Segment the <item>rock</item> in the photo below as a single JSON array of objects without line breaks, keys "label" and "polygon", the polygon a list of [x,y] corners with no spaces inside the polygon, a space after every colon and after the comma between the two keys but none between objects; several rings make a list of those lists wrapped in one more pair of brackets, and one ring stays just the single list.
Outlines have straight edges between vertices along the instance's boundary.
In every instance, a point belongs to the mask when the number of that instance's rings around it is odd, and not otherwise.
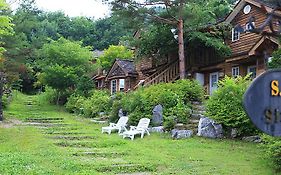
[{"label": "rock", "polygon": [[118,114],[119,118],[124,116],[123,110],[121,109],[119,109]]},{"label": "rock", "polygon": [[253,136],[243,137],[242,140],[249,142],[261,143],[262,141],[261,137],[257,135],[255,136]]},{"label": "rock", "polygon": [[153,132],[162,133],[164,132],[164,127],[163,126],[159,126],[157,127],[153,127],[149,128],[149,132]]},{"label": "rock", "polygon": [[153,112],[152,123],[154,126],[158,126],[162,125],[163,121],[163,109],[162,105],[158,105],[154,107]]},{"label": "rock", "polygon": [[172,137],[172,138],[177,139],[185,138],[189,138],[193,135],[193,131],[189,130],[182,130],[174,129],[171,131]]},{"label": "rock", "polygon": [[198,134],[196,135],[209,138],[221,138],[223,136],[223,132],[222,125],[215,123],[215,121],[206,117],[205,118],[201,118],[199,122],[198,129]]},{"label": "rock", "polygon": [[238,130],[236,128],[232,128],[231,131],[231,136],[230,134],[231,138],[236,138],[238,135]]}]

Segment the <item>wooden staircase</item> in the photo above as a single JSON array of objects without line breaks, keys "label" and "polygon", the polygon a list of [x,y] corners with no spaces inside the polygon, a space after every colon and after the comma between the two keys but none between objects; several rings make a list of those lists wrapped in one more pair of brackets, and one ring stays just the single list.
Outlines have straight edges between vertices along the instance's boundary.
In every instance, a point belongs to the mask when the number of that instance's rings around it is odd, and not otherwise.
[{"label": "wooden staircase", "polygon": [[178,60],[176,61],[171,63],[163,67],[163,69],[161,69],[156,72],[146,79],[144,80],[143,85],[144,86],[148,86],[156,84],[163,82],[167,83],[170,82],[174,81],[179,78],[179,62]]},{"label": "wooden staircase", "polygon": [[173,62],[164,66],[160,69],[154,73],[144,80],[140,80],[139,83],[132,89],[134,90],[141,86],[148,86],[161,83],[163,82],[166,83],[174,81],[178,79],[179,77],[179,60],[177,60]]}]

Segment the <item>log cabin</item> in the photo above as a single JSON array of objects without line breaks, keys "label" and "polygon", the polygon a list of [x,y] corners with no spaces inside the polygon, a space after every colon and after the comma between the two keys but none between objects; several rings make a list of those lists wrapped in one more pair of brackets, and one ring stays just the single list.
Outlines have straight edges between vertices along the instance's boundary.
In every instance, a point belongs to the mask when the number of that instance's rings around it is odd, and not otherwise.
[{"label": "log cabin", "polygon": [[[272,53],[280,47],[278,36],[272,32],[280,29],[281,11],[276,9],[275,5],[259,0],[240,0],[233,9],[233,11],[221,22],[232,25],[231,36],[224,41],[230,48],[232,52],[230,56],[225,58],[218,58],[214,50],[206,48],[203,52],[194,50],[186,55],[186,70],[188,77],[198,80],[201,85],[205,88],[207,94],[212,94],[217,88],[218,81],[226,75],[235,77],[238,76],[244,76],[251,72],[252,79],[266,71],[269,60],[270,61]],[[179,63],[177,53],[170,53],[163,58],[160,62],[152,58],[143,58],[140,62],[136,63],[127,60],[123,61],[117,59],[107,75],[99,75],[94,78],[99,88],[107,88],[113,93],[120,91],[126,91],[134,89],[141,85],[147,86],[163,82],[173,82],[179,78]],[[138,37],[141,33],[135,33]],[[266,24],[269,20],[271,25]]]}]

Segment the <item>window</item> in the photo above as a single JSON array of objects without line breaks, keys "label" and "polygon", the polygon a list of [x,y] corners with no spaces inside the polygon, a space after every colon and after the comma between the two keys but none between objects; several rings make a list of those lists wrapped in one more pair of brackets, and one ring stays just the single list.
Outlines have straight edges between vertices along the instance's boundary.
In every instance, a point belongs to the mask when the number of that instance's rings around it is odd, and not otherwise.
[{"label": "window", "polygon": [[[249,24],[251,23],[246,23],[245,30],[248,31],[255,29]],[[252,22],[252,25],[255,26],[255,24],[256,23]]]},{"label": "window", "polygon": [[237,28],[233,28],[232,31],[232,42],[239,40],[240,36],[240,33]]},{"label": "window", "polygon": [[247,72],[248,74],[251,73],[251,77],[253,80],[256,76],[256,66],[249,66]]},{"label": "window", "polygon": [[239,67],[238,66],[236,67],[232,67],[232,76],[235,77],[239,76]]},{"label": "window", "polygon": [[119,79],[119,91],[123,92],[125,88],[125,80],[123,79]]},{"label": "window", "polygon": [[117,80],[112,80],[111,83],[111,94],[115,94],[117,90],[116,81]]}]

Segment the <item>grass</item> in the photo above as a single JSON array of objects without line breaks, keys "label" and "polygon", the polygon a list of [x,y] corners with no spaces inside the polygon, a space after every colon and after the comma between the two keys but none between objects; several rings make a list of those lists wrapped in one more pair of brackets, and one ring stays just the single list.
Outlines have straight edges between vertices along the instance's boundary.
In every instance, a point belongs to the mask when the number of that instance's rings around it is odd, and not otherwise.
[{"label": "grass", "polygon": [[[13,102],[5,112],[6,120],[22,120],[24,123],[12,127],[0,128],[0,174],[113,174],[199,174],[256,174],[267,175],[274,174],[270,162],[266,157],[263,149],[257,144],[231,140],[214,140],[195,137],[184,140],[172,140],[168,134],[153,134],[142,139],[138,137],[133,141],[127,139],[123,140],[118,134],[101,134],[101,129],[102,125],[94,124],[88,119],[82,118],[65,112],[63,108],[50,105],[46,103],[42,96],[27,96],[16,92]],[[44,121],[39,125],[34,126],[26,125],[27,118],[56,118],[58,119]]]}]

